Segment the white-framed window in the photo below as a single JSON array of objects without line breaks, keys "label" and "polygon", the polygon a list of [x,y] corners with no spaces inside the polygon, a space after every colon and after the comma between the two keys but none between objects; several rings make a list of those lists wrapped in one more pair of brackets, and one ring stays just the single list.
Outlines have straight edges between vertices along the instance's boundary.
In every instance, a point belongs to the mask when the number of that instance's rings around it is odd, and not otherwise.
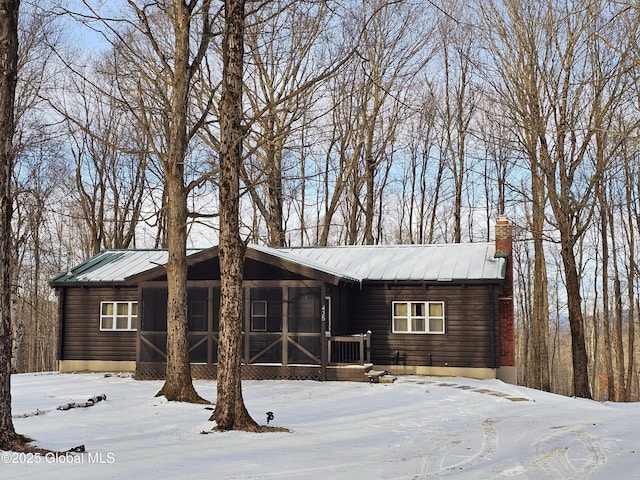
[{"label": "white-framed window", "polygon": [[115,301],[107,301],[101,302],[100,313],[100,330],[105,331],[137,330],[138,322],[138,302],[134,301],[125,302]]},{"label": "white-framed window", "polygon": [[251,331],[267,331],[267,301],[259,300],[255,300],[251,302]]},{"label": "white-framed window", "polygon": [[444,302],[435,301],[394,301],[392,305],[392,333],[398,333],[445,334]]}]

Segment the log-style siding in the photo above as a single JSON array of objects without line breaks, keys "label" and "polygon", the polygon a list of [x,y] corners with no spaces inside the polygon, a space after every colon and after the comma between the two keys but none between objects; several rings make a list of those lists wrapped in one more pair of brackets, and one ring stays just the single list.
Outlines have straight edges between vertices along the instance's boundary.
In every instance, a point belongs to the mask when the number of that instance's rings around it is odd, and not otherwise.
[{"label": "log-style siding", "polygon": [[[505,333],[513,321],[509,310],[502,306],[512,297],[495,268],[501,265],[484,246],[481,267],[489,270],[490,275],[479,277],[476,264],[469,275],[441,281],[439,276],[416,276],[407,263],[401,276],[392,259],[382,258],[371,265],[389,264],[383,275],[372,267],[371,276],[339,273],[344,267],[316,268],[313,258],[299,261],[280,252],[267,249],[249,249],[244,266],[244,336],[243,341],[245,369],[262,367],[270,363],[291,378],[298,378],[292,371],[297,368],[311,368],[321,378],[329,378],[327,368],[332,359],[336,351],[329,348],[332,337],[371,333],[365,336],[371,353],[366,362],[391,371],[418,372],[463,369],[491,370],[501,367],[500,359],[508,358],[513,346]],[[52,284],[58,291],[60,303],[60,360],[137,362],[137,373],[146,372],[151,376],[163,370],[166,339],[166,272],[160,266],[109,281],[99,272],[92,278],[90,270],[118,261],[124,254],[116,253],[80,267],[71,275],[61,276]],[[188,301],[191,359],[195,367],[214,371],[217,351],[219,295],[219,264],[216,250],[207,250],[191,257],[188,273]],[[445,333],[392,333],[392,306],[394,301],[416,302],[423,301],[442,302],[444,306]],[[139,331],[100,331],[100,304],[104,301],[140,301],[138,312]],[[257,315],[252,329],[251,316],[252,301],[267,301],[265,326]],[[147,252],[142,252],[138,261],[148,269],[151,264]],[[470,261],[464,250],[464,259],[456,264],[465,265]],[[335,251],[339,258],[348,251]],[[508,341],[501,348],[501,336]]]},{"label": "log-style siding", "polygon": [[[361,333],[371,329],[371,359],[374,364],[383,365],[436,366],[495,368],[499,348],[497,322],[497,298],[492,285],[407,286],[376,284],[365,284],[360,292],[352,292],[350,314],[351,320],[350,325],[351,333]],[[445,334],[392,333],[392,301],[443,301],[445,310]]]},{"label": "log-style siding", "polygon": [[[499,355],[499,330],[497,324],[497,287],[492,285],[403,286],[398,284],[363,284],[362,289],[349,288],[338,294],[341,289],[333,287],[334,327],[348,326],[350,333],[356,334],[371,331],[371,362],[380,365],[469,367],[482,368],[496,368]],[[105,301],[138,301],[138,287],[124,287],[114,288],[92,287],[67,287],[61,289],[64,320],[62,324],[60,360],[136,360],[136,331],[100,331],[100,302]],[[392,333],[392,301],[443,301],[445,310],[445,334]],[[343,299],[348,299],[347,308],[341,305]]]},{"label": "log-style siding", "polygon": [[138,301],[138,287],[108,288],[110,287],[66,287],[61,289],[61,293],[64,297],[60,299],[64,309],[61,330],[60,360],[81,360],[136,361],[136,331],[100,331],[100,305],[102,301]]}]

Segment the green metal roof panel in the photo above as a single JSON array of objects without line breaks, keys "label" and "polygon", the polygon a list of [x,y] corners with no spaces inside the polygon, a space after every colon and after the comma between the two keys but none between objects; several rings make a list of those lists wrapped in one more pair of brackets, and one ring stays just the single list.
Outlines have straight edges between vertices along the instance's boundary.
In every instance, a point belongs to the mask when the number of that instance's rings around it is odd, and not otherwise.
[{"label": "green metal roof panel", "polygon": [[[59,275],[51,280],[50,284],[73,283],[85,283],[122,282],[129,277],[166,264],[168,257],[166,250],[154,249],[147,250],[106,250],[100,253],[66,273]],[[197,253],[201,249],[191,250],[187,253]]]}]

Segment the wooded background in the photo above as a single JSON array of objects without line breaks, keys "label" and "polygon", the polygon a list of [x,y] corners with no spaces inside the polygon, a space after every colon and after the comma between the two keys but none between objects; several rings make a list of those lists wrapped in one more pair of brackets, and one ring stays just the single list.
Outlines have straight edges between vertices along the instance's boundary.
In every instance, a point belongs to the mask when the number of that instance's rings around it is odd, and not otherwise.
[{"label": "wooded background", "polygon": [[[472,1],[364,0],[356,1],[274,0],[248,6],[245,43],[245,158],[241,171],[243,238],[274,246],[492,241],[496,215],[505,213],[514,225],[519,383],[568,395],[576,394],[574,365],[584,360],[587,383],[595,399],[638,400],[640,393],[635,335],[640,307],[640,277],[636,257],[640,218],[640,82],[639,8],[635,3],[610,1]],[[146,248],[167,247],[167,187],[162,171],[173,92],[169,73],[174,65],[171,2],[124,1],[97,3],[24,2],[21,7],[20,62],[16,102],[13,299],[15,370],[21,372],[57,369],[57,303],[47,280],[105,248]],[[189,213],[189,243],[200,248],[218,243],[218,171],[221,58],[220,30],[212,29],[206,51],[191,53],[202,60],[189,89],[187,156],[183,166]],[[194,30],[202,29],[194,15]]]}]

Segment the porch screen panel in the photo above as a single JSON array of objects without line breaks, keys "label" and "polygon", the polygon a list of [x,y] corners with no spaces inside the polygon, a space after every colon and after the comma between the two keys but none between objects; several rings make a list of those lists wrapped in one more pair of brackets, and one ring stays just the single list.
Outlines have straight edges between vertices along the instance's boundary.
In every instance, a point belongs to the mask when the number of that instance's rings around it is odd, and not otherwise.
[{"label": "porch screen panel", "polygon": [[142,299],[141,320],[141,325],[140,330],[147,331],[166,332],[167,328],[167,288],[144,288],[141,295]]},{"label": "porch screen panel", "polygon": [[141,294],[142,305],[139,310],[140,318],[140,332],[141,340],[139,344],[140,348],[138,361],[145,362],[166,362],[167,300],[167,291],[166,287],[144,287]]},{"label": "porch screen panel", "polygon": [[219,313],[220,305],[221,289],[218,287],[213,288],[213,332],[219,332]]},{"label": "porch screen panel", "polygon": [[189,356],[191,363],[207,363],[208,349],[208,345],[206,341],[206,334],[189,334]]},{"label": "porch screen panel", "polygon": [[140,342],[139,361],[144,362],[166,362],[166,350],[167,336],[166,332],[148,332],[143,336],[144,340]]},{"label": "porch screen panel", "polygon": [[298,335],[293,334],[289,336],[287,356],[289,364],[320,365],[321,363],[321,345],[319,336],[306,334]]},{"label": "porch screen panel", "polygon": [[250,293],[250,317],[249,334],[250,358],[253,363],[282,363],[282,323],[283,297],[281,288],[251,288]]},{"label": "porch screen panel", "polygon": [[320,313],[321,299],[321,288],[299,287],[289,287],[288,318],[288,331],[299,333],[321,333],[321,317]]},{"label": "porch screen panel", "polygon": [[207,315],[208,307],[208,288],[189,288],[187,293],[188,313],[188,324],[190,332],[204,332],[208,330],[208,319]]}]

